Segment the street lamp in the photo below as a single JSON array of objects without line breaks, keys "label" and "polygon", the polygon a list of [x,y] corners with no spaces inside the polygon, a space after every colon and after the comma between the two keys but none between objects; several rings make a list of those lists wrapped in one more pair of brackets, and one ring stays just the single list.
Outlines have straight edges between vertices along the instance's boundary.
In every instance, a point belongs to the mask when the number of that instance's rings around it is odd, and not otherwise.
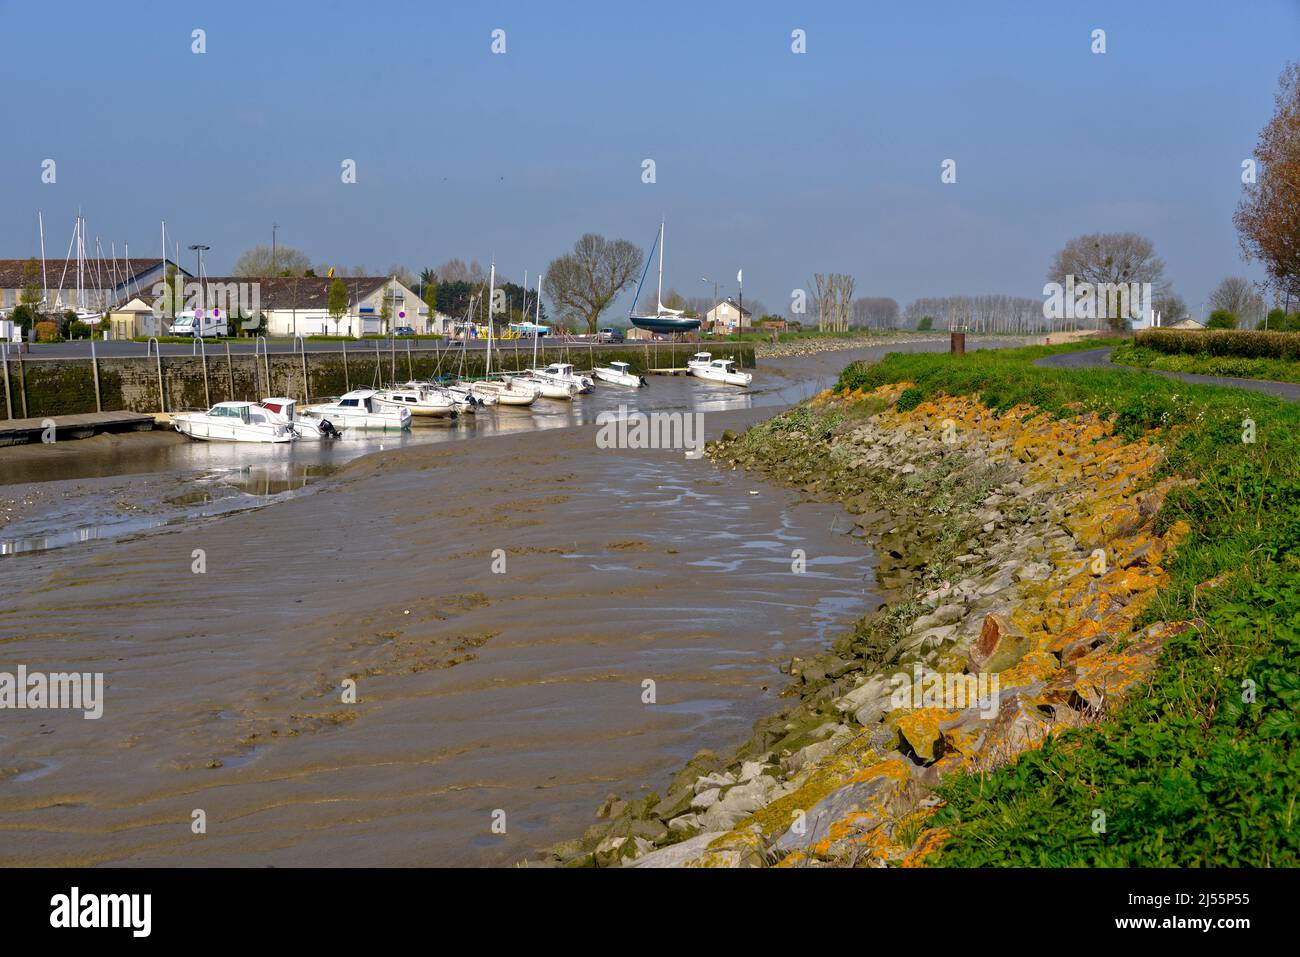
[{"label": "street lamp", "polygon": [[201,308],[206,309],[206,300],[205,289],[203,285],[203,253],[209,250],[211,246],[200,244],[191,244],[188,248],[192,251],[196,251],[197,267],[197,272],[200,285],[200,296]]}]

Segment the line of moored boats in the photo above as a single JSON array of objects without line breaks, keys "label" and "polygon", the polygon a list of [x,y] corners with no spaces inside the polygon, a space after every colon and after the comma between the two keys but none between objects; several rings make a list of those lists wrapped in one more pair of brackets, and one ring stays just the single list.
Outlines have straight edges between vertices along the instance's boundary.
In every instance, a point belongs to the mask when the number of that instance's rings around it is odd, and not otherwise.
[{"label": "line of moored boats", "polygon": [[[631,371],[627,362],[614,362],[593,368],[589,373],[579,372],[569,363],[558,362],[542,367],[479,380],[433,381],[414,380],[387,388],[359,388],[332,400],[299,408],[296,400],[284,397],[265,398],[259,402],[221,401],[204,412],[176,412],[171,419],[176,430],[195,440],[280,443],[301,440],[328,440],[352,431],[402,431],[410,428],[414,417],[451,419],[497,407],[529,407],[541,399],[566,401],[593,390],[597,382],[629,388],[646,386],[646,378]],[[705,380],[742,387],[750,385],[753,376],[737,369],[733,359],[716,359],[708,352],[699,352],[688,363],[689,374]]]}]

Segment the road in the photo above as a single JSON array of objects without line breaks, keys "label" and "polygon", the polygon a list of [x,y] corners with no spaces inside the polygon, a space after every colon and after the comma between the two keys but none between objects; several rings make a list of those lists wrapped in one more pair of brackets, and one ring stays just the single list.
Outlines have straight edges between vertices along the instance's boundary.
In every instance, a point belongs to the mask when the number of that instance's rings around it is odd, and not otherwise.
[{"label": "road", "polygon": [[1077,369],[1100,368],[1138,372],[1144,371],[1189,383],[1238,388],[1270,395],[1290,401],[1300,401],[1300,384],[1272,381],[1176,372],[1142,368],[1110,363],[1111,348],[1099,348],[1050,356],[1038,360],[1035,364],[1042,367]]},{"label": "road", "polygon": [[[60,343],[33,343],[24,354],[24,358],[88,358],[92,353],[89,339]],[[306,351],[340,351],[346,343],[349,354],[373,353],[377,342],[381,351],[388,352],[391,347],[388,338],[340,341],[305,341]],[[94,343],[98,357],[144,356],[149,354],[150,344],[127,340],[99,340]],[[414,339],[397,339],[395,345],[398,352],[405,352],[408,341],[412,349],[448,348],[447,340],[428,337]],[[198,354],[194,343],[159,343],[162,355],[183,356]],[[297,347],[294,339],[273,339],[266,342],[267,351],[273,353],[293,353]],[[229,340],[231,354],[248,354],[261,347],[254,340]],[[208,354],[225,354],[226,341],[205,340],[204,344]],[[513,352],[516,348],[516,340],[493,340],[494,350]],[[546,338],[540,344],[551,352],[564,343],[560,340]],[[468,345],[469,350],[486,349],[486,340],[471,340]],[[570,350],[586,350],[590,345],[585,342],[568,342]],[[519,350],[532,350],[532,340],[517,340]],[[17,346],[9,343],[8,347],[10,356],[17,356]],[[455,341],[449,345],[458,350],[462,343]],[[623,343],[610,347],[621,348]],[[707,341],[702,348],[710,346]]]}]

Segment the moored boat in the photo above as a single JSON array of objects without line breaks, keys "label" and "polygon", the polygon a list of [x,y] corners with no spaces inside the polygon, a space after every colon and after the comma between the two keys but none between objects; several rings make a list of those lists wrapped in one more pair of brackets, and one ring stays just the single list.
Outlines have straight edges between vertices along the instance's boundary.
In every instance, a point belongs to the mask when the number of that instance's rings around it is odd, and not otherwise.
[{"label": "moored boat", "polygon": [[749,385],[752,380],[751,374],[738,371],[733,359],[712,359],[708,364],[688,364],[692,375],[708,381],[714,381],[744,387]]},{"label": "moored boat", "polygon": [[193,439],[207,441],[278,443],[292,442],[297,436],[289,424],[274,419],[268,412],[252,402],[228,401],[217,403],[205,412],[189,412],[175,413],[172,417],[173,426],[179,432]]},{"label": "moored boat", "polygon": [[397,431],[409,429],[412,415],[410,408],[379,409],[374,404],[375,391],[370,389],[356,389],[331,402],[306,407],[302,411],[303,416],[314,419],[328,418],[336,423],[340,421],[352,429]]},{"label": "moored boat", "polygon": [[262,400],[258,405],[272,421],[282,423],[291,427],[299,439],[319,441],[341,437],[342,426],[337,426],[329,420],[296,416],[296,400],[285,397],[269,397]]},{"label": "moored boat", "polygon": [[647,385],[645,378],[630,372],[629,364],[625,362],[612,362],[607,366],[595,366],[592,373],[598,380],[612,384],[635,388]]},{"label": "moored boat", "polygon": [[458,414],[457,404],[454,399],[441,390],[423,387],[415,383],[408,383],[402,386],[377,391],[372,400],[374,406],[381,410],[409,409],[411,416],[437,418],[456,418]]}]

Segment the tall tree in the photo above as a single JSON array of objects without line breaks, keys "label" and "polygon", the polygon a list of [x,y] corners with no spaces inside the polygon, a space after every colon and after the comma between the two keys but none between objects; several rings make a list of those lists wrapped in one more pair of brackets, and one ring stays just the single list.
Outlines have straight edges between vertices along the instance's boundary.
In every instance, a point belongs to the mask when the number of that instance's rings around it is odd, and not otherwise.
[{"label": "tall tree", "polygon": [[606,240],[601,234],[584,234],[575,244],[573,251],[552,261],[545,272],[544,291],[558,309],[562,319],[583,319],[592,333],[597,330],[600,316],[616,297],[634,281],[643,262],[643,251],[628,240]]},{"label": "tall tree", "polygon": [[[1112,284],[1151,283],[1153,295],[1165,292],[1167,287],[1164,277],[1164,261],[1156,255],[1153,243],[1147,238],[1132,232],[1089,234],[1073,238],[1057,253],[1048,274],[1048,281],[1065,285],[1068,276],[1073,276],[1075,283],[1089,283],[1095,286]],[[1105,301],[1098,300],[1098,316],[1116,330],[1123,330],[1129,317],[1122,314],[1124,304],[1105,296]]]},{"label": "tall tree", "polygon": [[1162,325],[1169,325],[1179,322],[1190,314],[1184,300],[1177,294],[1170,290],[1159,296],[1154,297],[1152,305],[1155,312],[1159,314]]},{"label": "tall tree", "polygon": [[342,279],[335,277],[330,286],[327,301],[328,312],[336,322],[348,312],[349,299],[346,285]]},{"label": "tall tree", "polygon": [[1246,257],[1263,263],[1273,284],[1291,297],[1300,297],[1300,63],[1291,63],[1281,73],[1274,115],[1263,129],[1253,155],[1256,163],[1255,182],[1244,182],[1244,195],[1234,216],[1242,249]]},{"label": "tall tree", "polygon": [[1211,309],[1228,313],[1242,326],[1252,325],[1264,317],[1264,301],[1247,279],[1240,277],[1226,277],[1211,293],[1208,300]]},{"label": "tall tree", "polygon": [[258,245],[245,251],[238,257],[232,270],[232,275],[243,277],[258,278],[304,276],[312,265],[310,259],[306,254],[292,247],[276,245],[273,258],[271,245]]}]

